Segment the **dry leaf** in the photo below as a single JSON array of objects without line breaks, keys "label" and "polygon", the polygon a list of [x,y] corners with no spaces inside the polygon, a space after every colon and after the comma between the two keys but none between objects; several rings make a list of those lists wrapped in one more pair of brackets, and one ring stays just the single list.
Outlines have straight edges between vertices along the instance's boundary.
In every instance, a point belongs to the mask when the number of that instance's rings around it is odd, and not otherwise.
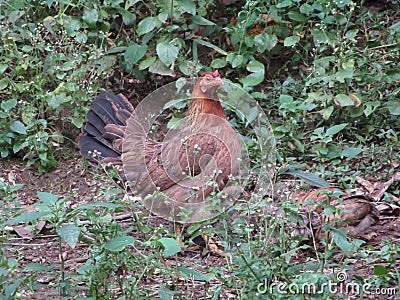
[{"label": "dry leaf", "polygon": [[382,196],[393,183],[393,182],[400,181],[400,172],[396,172],[391,179],[385,182],[377,182],[373,183],[360,177],[356,176],[356,181],[360,184],[368,191],[370,195],[369,195],[374,201],[378,201],[381,200]]},{"label": "dry leaf", "polygon": [[400,207],[396,205],[388,203],[379,203],[376,207],[381,214],[387,214],[394,215],[398,216],[400,213]]},{"label": "dry leaf", "polygon": [[352,101],[353,101],[354,105],[355,108],[356,106],[356,108],[360,106],[361,102],[361,101],[357,95],[350,93],[349,96]]},{"label": "dry leaf", "polygon": [[33,238],[34,236],[33,232],[25,229],[25,225],[15,225],[17,226],[13,226],[13,230],[16,232],[19,237],[26,238]]},{"label": "dry leaf", "polygon": [[[345,228],[349,231],[349,236],[355,237],[360,236],[364,237],[363,233],[372,225],[376,223],[376,221],[379,217],[379,212],[372,203],[367,200],[364,195],[355,195],[350,191],[341,190],[339,187],[329,187],[327,188],[320,188],[313,191],[304,196],[299,202],[303,203],[307,201],[314,201],[314,204],[302,206],[303,207],[299,210],[308,212],[308,219],[305,220],[313,229],[316,239],[319,240],[327,236],[327,233],[323,231],[323,225],[327,222],[334,223],[334,219],[340,218],[340,222],[339,226]],[[326,215],[322,214],[325,204],[333,205],[344,212],[340,215],[336,213],[330,216],[328,221]],[[335,197],[328,196],[325,191],[336,191],[334,190],[342,192],[341,202]]]},{"label": "dry leaf", "polygon": [[111,47],[115,47],[117,45],[115,43],[111,38],[107,37],[106,40],[107,38],[107,42]]}]

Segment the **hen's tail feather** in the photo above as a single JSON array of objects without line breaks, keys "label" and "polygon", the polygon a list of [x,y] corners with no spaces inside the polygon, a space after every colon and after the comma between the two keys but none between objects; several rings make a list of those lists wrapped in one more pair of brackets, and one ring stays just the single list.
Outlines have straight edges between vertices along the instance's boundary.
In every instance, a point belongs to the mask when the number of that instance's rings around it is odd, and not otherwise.
[{"label": "hen's tail feather", "polygon": [[[86,116],[87,121],[84,128],[84,132],[86,131],[90,134],[94,136],[98,135],[102,135],[105,131],[104,128],[106,124],[100,117],[91,110],[90,109]],[[85,128],[88,127],[90,128]]]},{"label": "hen's tail feather", "polygon": [[110,157],[112,161],[118,161],[120,159],[125,128],[127,121],[134,110],[133,106],[129,102],[123,95],[115,95],[113,92],[109,91],[104,94],[98,96],[94,101],[86,117],[87,121],[83,128],[83,136],[79,141],[80,150],[82,155],[86,157],[90,161],[95,163],[101,160],[106,160]]},{"label": "hen's tail feather", "polygon": [[110,157],[115,158],[119,158],[121,154],[117,152],[112,149],[108,146],[103,144],[97,139],[88,135],[84,135],[79,141],[80,148],[81,150],[81,154],[86,157],[89,161],[93,162],[97,162],[102,160],[104,158]]}]

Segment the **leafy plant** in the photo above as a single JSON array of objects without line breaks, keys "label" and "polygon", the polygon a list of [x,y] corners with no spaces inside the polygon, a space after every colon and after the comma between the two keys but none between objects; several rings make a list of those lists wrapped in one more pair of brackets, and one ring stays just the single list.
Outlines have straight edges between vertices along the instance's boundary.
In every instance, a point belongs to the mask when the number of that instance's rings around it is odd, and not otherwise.
[{"label": "leafy plant", "polygon": [[90,49],[91,45],[84,45],[87,40],[68,28],[72,24],[62,26],[68,18],[64,15],[44,18],[45,12],[37,6],[33,5],[29,11],[18,1],[12,1],[9,5],[1,4],[0,17],[1,40],[0,45],[0,73],[3,77],[0,84],[0,89],[3,93],[0,114],[0,153],[3,158],[22,152],[30,165],[37,162],[39,171],[45,171],[57,164],[53,151],[65,141],[59,128],[63,127],[66,122],[74,124],[78,128],[82,126],[86,109],[84,105],[91,99],[91,95],[97,90],[97,80],[112,63],[112,59],[108,57],[101,59],[102,55],[98,49]]}]

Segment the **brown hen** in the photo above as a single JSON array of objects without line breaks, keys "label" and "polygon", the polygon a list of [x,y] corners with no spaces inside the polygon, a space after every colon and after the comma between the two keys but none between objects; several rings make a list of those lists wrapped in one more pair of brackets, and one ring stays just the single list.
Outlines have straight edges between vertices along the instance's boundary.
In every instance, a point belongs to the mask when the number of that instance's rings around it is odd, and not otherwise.
[{"label": "brown hen", "polygon": [[[118,165],[123,165],[123,175],[135,195],[140,195],[143,199],[152,194],[150,204],[145,201],[145,206],[157,214],[166,217],[175,222],[191,222],[208,218],[211,214],[204,211],[207,202],[210,197],[221,197],[221,193],[231,177],[237,175],[241,153],[240,143],[235,132],[229,124],[217,95],[217,88],[223,84],[219,75],[217,71],[204,73],[199,79],[194,87],[188,109],[185,125],[181,130],[166,136],[163,142],[153,142],[141,133],[141,117],[137,116],[133,107],[125,97],[108,92],[98,97],[93,103],[87,115],[87,122],[83,129],[83,136],[79,141],[82,155],[92,162],[111,162]],[[216,253],[225,256],[216,246],[208,241],[211,250]],[[176,223],[177,237],[180,241],[180,225]],[[189,211],[188,215],[182,216],[182,211]],[[208,237],[203,236],[207,243]],[[158,192],[164,196],[157,196]]]}]

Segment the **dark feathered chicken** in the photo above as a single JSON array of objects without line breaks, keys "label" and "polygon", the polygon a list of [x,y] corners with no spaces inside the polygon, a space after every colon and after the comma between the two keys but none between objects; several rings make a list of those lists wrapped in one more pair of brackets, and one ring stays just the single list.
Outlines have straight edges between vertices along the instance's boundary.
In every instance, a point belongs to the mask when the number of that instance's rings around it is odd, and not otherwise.
[{"label": "dark feathered chicken", "polygon": [[[144,196],[160,192],[168,197],[156,197],[150,205],[145,205],[158,214],[165,216],[164,210],[171,210],[168,202],[178,203],[178,206],[191,209],[189,221],[202,219],[202,212],[194,211],[201,207],[192,204],[202,203],[211,196],[223,190],[230,177],[238,173],[238,160],[241,155],[240,143],[234,131],[229,124],[216,92],[217,88],[222,85],[222,81],[217,71],[204,73],[199,79],[194,87],[189,105],[184,128],[161,142],[153,142],[142,136],[138,138],[136,132],[140,131],[140,118],[130,116],[135,114],[134,109],[124,96],[107,92],[96,99],[87,115],[87,122],[83,129],[83,136],[79,141],[82,155],[92,162],[100,161],[123,165],[124,173],[134,194]],[[173,212],[172,220],[176,221],[189,220],[178,216],[180,209]]]}]

